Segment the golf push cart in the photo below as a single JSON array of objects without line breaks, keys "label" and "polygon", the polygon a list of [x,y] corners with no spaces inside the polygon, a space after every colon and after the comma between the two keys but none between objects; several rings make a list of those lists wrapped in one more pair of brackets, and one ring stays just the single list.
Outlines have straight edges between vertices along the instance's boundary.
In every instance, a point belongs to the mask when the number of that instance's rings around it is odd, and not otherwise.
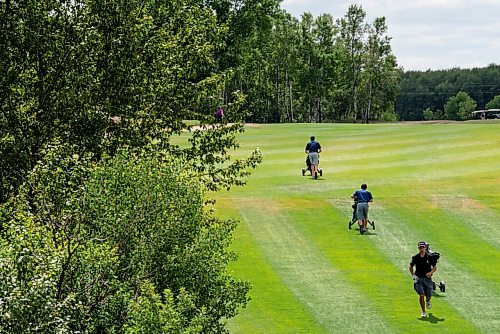
[{"label": "golf push cart", "polygon": [[[309,173],[312,173],[311,166],[311,164],[310,159],[308,154],[306,157],[306,168],[302,168],[302,176],[305,176],[306,171],[309,171]],[[318,167],[318,172],[321,177],[323,174],[323,173],[322,169]],[[312,174],[311,175],[312,177]]]},{"label": "golf push cart", "polygon": [[[351,229],[352,225],[353,225],[358,222],[357,213],[357,202],[354,202],[353,206],[352,204],[353,211],[351,220],[348,223],[348,228]],[[375,231],[375,221],[372,221],[367,218],[367,226],[370,225]],[[360,233],[363,234],[365,233],[364,229],[360,228],[358,225]]]}]

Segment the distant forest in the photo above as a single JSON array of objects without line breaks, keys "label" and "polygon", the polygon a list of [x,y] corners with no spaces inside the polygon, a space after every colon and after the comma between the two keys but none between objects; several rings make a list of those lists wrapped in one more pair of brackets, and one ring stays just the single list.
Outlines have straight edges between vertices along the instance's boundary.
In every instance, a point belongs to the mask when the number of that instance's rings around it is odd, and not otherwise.
[{"label": "distant forest", "polygon": [[401,89],[396,101],[395,110],[400,120],[404,120],[408,121],[424,119],[424,110],[428,109],[438,114],[443,114],[445,105],[448,99],[460,92],[466,92],[477,104],[476,109],[484,109],[489,102],[494,99],[495,96],[500,95],[500,65],[492,64],[485,68],[463,69],[456,68],[447,70],[431,71],[408,71],[401,74],[401,80],[400,85]]}]

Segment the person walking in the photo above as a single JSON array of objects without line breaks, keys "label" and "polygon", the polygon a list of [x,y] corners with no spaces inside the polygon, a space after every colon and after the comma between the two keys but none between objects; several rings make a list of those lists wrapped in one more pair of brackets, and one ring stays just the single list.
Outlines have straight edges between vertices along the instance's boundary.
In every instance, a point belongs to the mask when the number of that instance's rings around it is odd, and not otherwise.
[{"label": "person walking", "polygon": [[367,223],[369,207],[369,202],[373,202],[373,197],[371,193],[367,189],[367,184],[363,183],[361,186],[361,189],[355,191],[351,196],[356,202],[356,212],[358,220],[358,224],[360,229],[360,233],[362,234],[367,231]]},{"label": "person walking", "polygon": [[421,317],[427,317],[426,309],[431,309],[432,305],[431,301],[433,286],[432,276],[437,269],[437,262],[427,253],[427,245],[425,241],[420,241],[418,244],[419,253],[413,256],[410,263],[409,270],[414,282],[414,288],[419,296],[419,302],[422,310]]},{"label": "person walking", "polygon": [[219,123],[221,123],[223,119],[224,115],[224,111],[221,106],[218,106],[218,107],[215,113],[216,122]]},{"label": "person walking", "polygon": [[310,160],[311,166],[311,176],[315,179],[317,179],[318,173],[319,157],[319,153],[320,153],[322,149],[320,143],[315,140],[315,136],[314,135],[310,137],[310,141],[306,144],[305,151],[305,153],[309,155],[308,156]]}]

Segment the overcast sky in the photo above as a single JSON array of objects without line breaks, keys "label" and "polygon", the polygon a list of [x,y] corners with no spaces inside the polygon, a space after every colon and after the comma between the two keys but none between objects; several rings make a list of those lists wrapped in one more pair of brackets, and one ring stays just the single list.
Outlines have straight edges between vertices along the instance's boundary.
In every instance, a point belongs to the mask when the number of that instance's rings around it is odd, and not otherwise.
[{"label": "overcast sky", "polygon": [[388,35],[392,37],[391,46],[400,66],[407,70],[447,69],[457,67],[464,68],[485,67],[492,63],[500,64],[500,0],[371,0],[349,1],[325,0],[283,0],[281,7],[298,18],[305,12],[310,12],[315,17],[323,13],[331,14],[336,18],[344,16],[350,4],[361,5],[367,15],[366,22],[372,23],[375,17],[385,16],[388,29]]}]

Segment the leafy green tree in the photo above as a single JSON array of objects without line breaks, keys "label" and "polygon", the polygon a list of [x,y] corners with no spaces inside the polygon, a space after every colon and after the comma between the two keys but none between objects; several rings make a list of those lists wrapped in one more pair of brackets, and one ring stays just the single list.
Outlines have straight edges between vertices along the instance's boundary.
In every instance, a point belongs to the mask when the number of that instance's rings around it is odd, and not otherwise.
[{"label": "leafy green tree", "polygon": [[380,116],[380,120],[384,121],[385,122],[395,122],[398,120],[397,116],[394,112],[390,111],[384,111],[386,112],[382,112]]},{"label": "leafy green tree", "polygon": [[428,108],[424,110],[423,113],[424,120],[431,120],[435,119],[434,116],[434,112],[429,108]]},{"label": "leafy green tree", "polygon": [[302,14],[300,25],[300,50],[302,61],[302,69],[300,75],[300,81],[303,98],[303,106],[306,111],[306,115],[305,120],[310,122],[316,119],[314,107],[315,89],[314,89],[317,76],[318,76],[316,68],[317,58],[313,34],[314,24],[314,19],[311,13],[305,12],[307,13]]},{"label": "leafy green tree", "polygon": [[460,92],[455,96],[450,97],[446,103],[444,112],[447,119],[452,120],[466,120],[472,118],[472,111],[474,111],[476,107],[476,103],[466,92]]},{"label": "leafy green tree", "polygon": [[[206,199],[203,185],[186,169],[183,162],[161,153],[137,154],[124,151],[94,167],[92,158],[69,153],[75,149],[65,145],[51,150],[30,175],[18,196],[2,207],[0,214],[1,233],[0,238],[1,265],[0,270],[0,331],[13,333],[84,332],[88,333],[189,332],[217,333],[226,332],[223,320],[234,316],[248,300],[249,283],[232,278],[227,271],[227,265],[237,257],[228,249],[236,222],[216,219],[204,206]],[[26,200],[33,192],[37,193],[35,207],[29,207]]]},{"label": "leafy green tree", "polygon": [[[84,332],[88,333],[154,331],[221,333],[225,331],[222,320],[235,315],[238,308],[246,304],[249,285],[229,277],[225,267],[235,256],[227,250],[236,222],[216,220],[204,207],[206,191],[243,184],[249,169],[261,161],[258,150],[245,159],[231,161],[229,150],[237,148],[236,134],[242,131],[241,94],[230,94],[233,102],[227,107],[235,124],[211,126],[213,113],[200,107],[211,97],[224,91],[224,72],[218,71],[217,53],[224,48],[227,27],[219,22],[213,10],[204,3],[190,0],[145,2],[141,1],[68,1],[0,2],[0,19],[2,44],[0,62],[0,204],[0,278],[0,331],[14,333]],[[171,138],[189,128],[184,119],[199,119],[203,129],[193,131],[189,145],[181,147],[172,143]],[[161,308],[161,317],[153,319],[146,317]],[[141,156],[141,149],[163,155]]]},{"label": "leafy green tree", "polygon": [[500,109],[500,95],[496,95],[493,99],[488,102],[485,107],[487,109]]},{"label": "leafy green tree", "polygon": [[358,113],[359,88],[361,80],[362,62],[363,64],[364,43],[363,38],[367,28],[365,21],[366,13],[361,6],[355,5],[350,5],[346,14],[339,20],[341,40],[346,51],[348,63],[344,65],[346,69],[347,81],[349,85],[350,94],[349,99],[349,104],[344,117],[345,120],[356,120]]},{"label": "leafy green tree", "polygon": [[336,48],[335,49],[336,33],[336,29],[332,15],[328,14],[321,14],[316,19],[314,23],[313,35],[316,42],[316,51],[317,57],[316,61],[317,73],[314,84],[315,97],[314,102],[315,108],[317,112],[317,121],[322,122],[326,119],[325,115],[333,114],[330,104],[332,100],[332,96],[339,78]]},{"label": "leafy green tree", "polygon": [[381,113],[394,113],[394,102],[399,91],[399,74],[397,71],[397,66],[396,59],[391,50],[390,39],[387,35],[387,28],[384,17],[380,17],[375,19],[372,25],[367,27],[368,35],[368,41],[366,45],[366,50],[364,54],[364,70],[361,76],[363,85],[361,86],[363,95],[361,119],[365,124],[371,119],[378,119]]},{"label": "leafy green tree", "polygon": [[[99,160],[103,154],[114,154],[120,146],[141,147],[159,139],[176,154],[183,154],[179,148],[168,145],[171,137],[187,129],[185,119],[197,119],[203,124],[213,123],[212,111],[202,108],[206,101],[224,91],[224,72],[218,71],[217,55],[224,48],[227,26],[218,22],[214,11],[201,2],[187,0],[146,2],[135,0],[124,2],[120,0],[100,1],[38,1],[30,0],[22,3],[8,1],[0,3],[0,25],[3,31],[0,64],[0,203],[6,201],[24,181],[27,175],[41,158],[45,148],[63,143],[75,144],[83,152],[92,152],[94,159]],[[242,98],[238,95],[229,94],[233,101],[227,108],[233,122],[239,123],[244,116],[240,109]],[[226,130],[214,131],[212,142],[233,143],[220,137],[237,133],[242,126],[234,126]],[[217,168],[221,172],[217,179],[225,179],[224,168]],[[217,145],[217,149],[226,150],[232,148]]]}]

